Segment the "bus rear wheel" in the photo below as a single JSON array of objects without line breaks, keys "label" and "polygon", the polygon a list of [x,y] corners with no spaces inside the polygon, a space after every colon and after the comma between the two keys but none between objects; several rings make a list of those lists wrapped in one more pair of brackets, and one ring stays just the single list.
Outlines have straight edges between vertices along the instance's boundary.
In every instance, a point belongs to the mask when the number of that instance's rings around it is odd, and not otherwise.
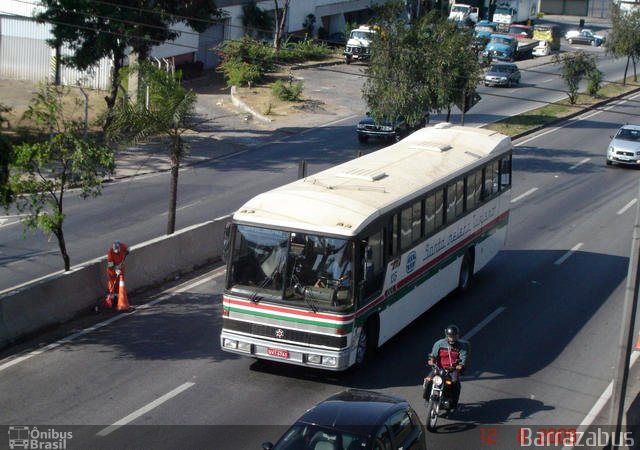
[{"label": "bus rear wheel", "polygon": [[472,282],[473,274],[473,258],[471,252],[467,251],[463,257],[460,270],[458,286],[457,290],[458,294],[463,294],[467,292],[470,288]]}]

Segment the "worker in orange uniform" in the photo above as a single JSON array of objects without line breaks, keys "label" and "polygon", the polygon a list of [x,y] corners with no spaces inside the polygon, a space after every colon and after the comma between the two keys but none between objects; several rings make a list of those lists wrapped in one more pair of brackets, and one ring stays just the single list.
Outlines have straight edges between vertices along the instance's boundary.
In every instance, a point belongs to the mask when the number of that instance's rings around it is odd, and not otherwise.
[{"label": "worker in orange uniform", "polygon": [[120,275],[124,275],[125,266],[124,263],[125,259],[129,252],[127,245],[116,240],[108,249],[107,258],[108,293],[106,300],[104,305],[108,308],[116,308],[116,299],[119,287]]}]

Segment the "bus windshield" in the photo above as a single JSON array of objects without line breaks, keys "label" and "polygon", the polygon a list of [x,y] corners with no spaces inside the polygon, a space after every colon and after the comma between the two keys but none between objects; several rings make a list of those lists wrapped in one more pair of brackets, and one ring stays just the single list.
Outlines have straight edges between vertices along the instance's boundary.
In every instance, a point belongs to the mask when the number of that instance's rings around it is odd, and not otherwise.
[{"label": "bus windshield", "polygon": [[235,231],[228,288],[240,292],[248,293],[253,301],[259,301],[264,298],[274,301],[281,300],[289,304],[297,302],[314,310],[322,309],[345,310],[353,306],[352,285],[352,247],[347,240],[311,234],[278,230],[238,224]]},{"label": "bus windshield", "polygon": [[497,7],[494,12],[494,14],[511,15],[512,15],[512,9],[507,7]]}]

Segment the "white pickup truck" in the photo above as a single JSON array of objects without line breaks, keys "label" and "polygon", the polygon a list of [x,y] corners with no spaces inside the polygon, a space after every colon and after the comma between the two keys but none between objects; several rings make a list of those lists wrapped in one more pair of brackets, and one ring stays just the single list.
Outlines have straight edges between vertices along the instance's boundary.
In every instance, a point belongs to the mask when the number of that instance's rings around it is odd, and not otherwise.
[{"label": "white pickup truck", "polygon": [[454,3],[451,7],[450,13],[448,19],[459,23],[467,24],[472,21],[472,25],[478,22],[479,9],[478,7],[474,7],[468,4]]}]

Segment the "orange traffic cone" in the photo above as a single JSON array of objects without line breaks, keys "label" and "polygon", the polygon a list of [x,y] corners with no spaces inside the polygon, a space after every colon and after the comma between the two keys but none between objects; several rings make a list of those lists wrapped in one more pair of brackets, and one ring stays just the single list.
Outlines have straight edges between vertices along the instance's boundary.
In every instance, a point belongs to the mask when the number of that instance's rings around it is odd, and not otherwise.
[{"label": "orange traffic cone", "polygon": [[129,311],[132,309],[129,304],[125,286],[124,275],[121,273],[119,281],[119,291],[118,295],[117,308],[116,306],[117,311]]}]

